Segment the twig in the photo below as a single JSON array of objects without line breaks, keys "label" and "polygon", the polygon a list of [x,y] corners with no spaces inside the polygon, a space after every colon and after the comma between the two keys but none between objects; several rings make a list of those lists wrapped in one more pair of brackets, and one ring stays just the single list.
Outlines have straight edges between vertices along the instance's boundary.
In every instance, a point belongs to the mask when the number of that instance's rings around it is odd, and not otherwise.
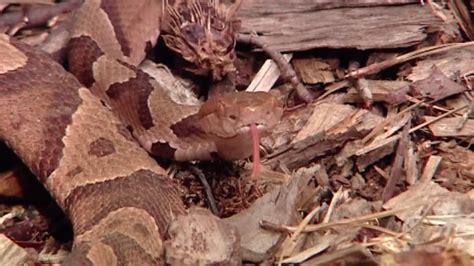
[{"label": "twig", "polygon": [[449,111],[439,116],[434,119],[423,123],[411,129],[410,129],[409,133],[412,133],[426,126],[434,123],[440,120],[445,117],[462,110],[465,108],[469,107],[468,105],[464,105],[464,106],[459,107]]},{"label": "twig", "polygon": [[421,106],[444,112],[448,112],[450,110],[445,108],[444,108],[433,103],[437,102],[435,101],[425,102],[409,95],[405,95],[406,98],[409,102],[417,104],[420,103],[421,105]]},{"label": "twig", "polygon": [[365,136],[362,140],[362,143],[366,143],[376,135],[382,131],[384,127],[393,121],[395,121],[399,119],[406,113],[411,111],[419,106],[424,102],[421,101],[411,106],[410,106],[396,114],[395,116],[388,118],[387,118],[381,123],[375,126],[370,133]]},{"label": "twig", "polygon": [[237,34],[237,40],[240,42],[254,45],[259,47],[271,57],[275,62],[278,66],[280,70],[282,76],[285,81],[290,82],[293,87],[296,91],[299,97],[304,101],[309,103],[313,101],[314,97],[306,87],[301,83],[292,67],[285,59],[282,54],[277,51],[272,49],[257,36],[253,34],[251,35],[241,34]]},{"label": "twig", "polygon": [[445,44],[428,47],[411,52],[405,54],[397,57],[380,62],[372,64],[368,66],[358,69],[347,74],[344,78],[360,78],[368,75],[375,74],[383,70],[388,68],[414,59],[447,51],[471,46],[474,46],[474,41],[469,42],[461,43],[455,43]]},{"label": "twig", "polygon": [[[344,219],[337,221],[325,223],[311,225],[307,225],[301,232],[305,233],[317,231],[324,230],[331,228],[335,226],[340,226],[365,223],[371,220],[378,219],[390,216],[405,211],[415,208],[423,206],[424,204],[417,203],[417,204],[412,205],[398,209],[394,209],[366,215],[354,218]],[[277,225],[267,221],[261,221],[260,224],[264,229],[274,230],[278,227],[278,231],[295,232],[300,229],[298,228],[300,227],[281,225]]]},{"label": "twig", "polygon": [[209,204],[210,208],[214,215],[219,215],[219,211],[214,197],[212,191],[212,190],[206,178],[200,169],[190,164],[189,168],[192,172],[193,174],[197,175],[201,182],[204,188]]},{"label": "twig", "polygon": [[[365,108],[370,109],[372,106],[373,102],[373,98],[372,93],[369,88],[367,80],[363,77],[358,78],[354,78],[350,77],[348,79],[350,83],[358,92],[360,96],[363,100],[365,105]],[[360,63],[356,61],[353,61],[349,63],[348,71],[351,72],[355,71],[360,68]]]},{"label": "twig", "polygon": [[325,88],[325,92],[316,99],[321,100],[325,98],[329,95],[341,89],[350,85],[350,83],[348,79],[346,79],[344,80],[335,82]]},{"label": "twig", "polygon": [[309,224],[316,214],[320,213],[323,208],[320,206],[316,206],[302,221],[297,227],[295,232],[292,235],[287,243],[287,245],[282,248],[283,251],[281,252],[278,265],[282,265],[283,257],[286,255],[291,255],[294,251],[297,246],[297,242],[301,233],[302,233],[305,228]]},{"label": "twig", "polygon": [[[398,134],[385,139],[374,142],[367,146],[360,149],[355,152],[355,155],[360,156],[371,151],[388,144],[399,139],[402,135]],[[458,112],[463,109],[469,107],[468,105],[464,105],[464,106],[459,107],[449,111],[439,116],[432,120],[428,121],[425,122],[409,130],[410,134],[426,126],[434,123],[440,120],[445,117],[457,112]]]}]

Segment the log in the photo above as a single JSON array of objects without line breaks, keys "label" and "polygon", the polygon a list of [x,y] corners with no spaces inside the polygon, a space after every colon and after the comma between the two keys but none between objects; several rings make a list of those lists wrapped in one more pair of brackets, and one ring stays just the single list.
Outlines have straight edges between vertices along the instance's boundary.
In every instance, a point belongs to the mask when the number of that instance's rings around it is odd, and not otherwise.
[{"label": "log", "polygon": [[[378,1],[387,4],[383,6],[370,6],[371,1],[353,1],[279,0],[274,1],[258,0],[248,0],[243,2],[238,16],[241,21],[241,33],[245,34],[256,33],[261,36],[270,48],[283,52],[292,51],[302,51],[317,48],[342,48],[373,49],[409,47],[421,43],[427,36],[426,29],[441,31],[444,22],[434,14],[429,6],[420,4],[418,0],[416,4],[393,5],[387,3],[398,4],[411,1]],[[353,2],[351,6],[343,2]]]}]

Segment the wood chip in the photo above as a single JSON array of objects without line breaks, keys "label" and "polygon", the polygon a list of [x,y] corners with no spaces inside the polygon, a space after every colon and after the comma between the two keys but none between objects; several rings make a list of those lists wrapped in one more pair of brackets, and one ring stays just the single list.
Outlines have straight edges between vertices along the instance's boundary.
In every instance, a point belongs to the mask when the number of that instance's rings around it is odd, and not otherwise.
[{"label": "wood chip", "polygon": [[23,265],[29,258],[28,252],[19,246],[17,245],[11,240],[4,235],[0,233],[0,265]]},{"label": "wood chip", "polygon": [[293,64],[296,72],[303,82],[307,84],[313,84],[322,83],[324,84],[334,82],[335,78],[329,64],[318,58],[299,58],[293,60]]},{"label": "wood chip", "polygon": [[[464,125],[461,130],[457,130],[458,125],[463,122],[463,117],[453,117],[451,118],[445,118],[431,124],[428,127],[434,136],[439,137],[459,137],[463,136],[474,137],[474,119],[468,119]],[[424,116],[424,119],[429,122],[434,120],[438,117]]]},{"label": "wood chip", "polygon": [[425,166],[421,177],[421,181],[424,181],[431,180],[435,174],[441,162],[442,158],[443,157],[433,155],[431,156],[430,156]]},{"label": "wood chip", "polygon": [[[251,92],[259,91],[263,91],[268,92],[273,86],[280,76],[280,71],[276,63],[272,59],[267,59],[263,65],[257,73],[251,83],[245,91],[253,91]],[[289,62],[292,58],[292,54],[283,54],[284,58]]]}]

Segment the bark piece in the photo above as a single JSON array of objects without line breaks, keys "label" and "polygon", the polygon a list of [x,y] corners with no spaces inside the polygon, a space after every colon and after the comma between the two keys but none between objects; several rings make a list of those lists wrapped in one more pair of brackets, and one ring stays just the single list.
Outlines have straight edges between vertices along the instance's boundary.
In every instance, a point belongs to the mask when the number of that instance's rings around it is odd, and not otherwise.
[{"label": "bark piece", "polygon": [[396,214],[397,217],[404,221],[410,219],[424,211],[426,211],[428,206],[431,205],[433,214],[440,215],[471,214],[474,210],[474,200],[470,199],[468,195],[456,192],[451,192],[435,183],[429,180],[428,181],[424,181],[412,186],[406,191],[391,199],[382,206],[386,209],[400,209],[415,204],[424,204],[427,206],[422,206],[415,211],[414,209],[409,209]]},{"label": "bark piece", "polygon": [[370,130],[382,121],[382,118],[365,110],[356,110],[348,105],[338,104],[322,103],[307,107],[312,114],[303,128],[297,134],[291,143],[277,147],[273,153],[267,156],[268,159],[267,164],[274,168],[283,165],[291,170],[302,166],[311,161],[318,156],[322,156],[328,153],[333,153],[349,140],[360,138]]},{"label": "bark piece", "polygon": [[334,82],[335,78],[329,64],[318,58],[299,58],[293,60],[293,64],[296,72],[303,82],[307,84],[313,84],[322,83],[324,84]]},{"label": "bark piece", "polygon": [[[457,129],[460,124],[463,120],[463,117],[454,117],[450,118],[445,118],[433,123],[428,126],[433,135],[437,137],[456,137],[467,136],[474,137],[474,119],[468,119],[464,125],[460,130]],[[424,116],[425,121],[431,121],[437,118],[436,117],[428,116]]]},{"label": "bark piece", "polygon": [[[271,1],[276,5],[268,5],[269,1],[265,0],[250,0],[242,2],[241,12],[245,12],[251,9],[255,9],[255,13],[262,15],[269,13],[296,12],[303,12],[309,9],[312,10],[321,10],[338,8],[357,7],[386,6],[415,3],[420,3],[420,0],[367,0],[345,1],[323,0],[293,0],[290,2],[287,0],[275,0]],[[280,8],[283,5],[285,9]]]},{"label": "bark piece", "polygon": [[472,167],[474,164],[474,152],[464,147],[457,145],[453,142],[449,143],[443,142],[438,147],[437,154],[443,158],[440,165],[436,176],[443,186],[450,190],[464,192],[468,193],[469,191],[474,192],[474,168]]},{"label": "bark piece", "polygon": [[[366,154],[361,155],[356,157],[355,165],[358,171],[362,172],[369,166],[375,163],[390,154],[394,151],[395,142],[393,142],[388,145],[383,146]],[[342,167],[350,158],[356,154],[356,152],[364,146],[363,142],[360,140],[355,140],[347,143],[341,150],[338,154],[334,156],[334,158],[338,167]]]},{"label": "bark piece", "polygon": [[252,1],[243,1],[238,17],[242,22],[241,33],[250,33],[257,32],[263,40],[270,48],[281,51],[299,51],[325,47],[330,48],[346,48],[369,49],[408,47],[419,43],[427,37],[426,26],[434,29],[442,25],[442,20],[432,13],[430,8],[419,4],[391,6],[379,6],[367,8],[341,8],[325,10],[320,10],[321,6],[313,1],[275,1],[256,0]]},{"label": "bark piece", "polygon": [[314,135],[315,134],[324,132],[335,126],[343,121],[352,113],[353,113],[355,109],[348,105],[344,105],[330,104],[324,104],[316,105],[313,111],[311,116],[303,129],[299,132],[294,140],[296,142],[303,140]]}]

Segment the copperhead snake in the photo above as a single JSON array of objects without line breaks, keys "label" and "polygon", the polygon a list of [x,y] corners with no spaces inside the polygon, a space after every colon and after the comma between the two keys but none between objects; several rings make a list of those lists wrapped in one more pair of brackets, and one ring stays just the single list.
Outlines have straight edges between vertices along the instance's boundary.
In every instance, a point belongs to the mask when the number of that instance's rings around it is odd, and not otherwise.
[{"label": "copperhead snake", "polygon": [[[75,15],[72,37],[68,45],[69,73],[46,54],[6,35],[0,35],[0,138],[8,144],[46,187],[72,221],[75,236],[73,250],[64,265],[155,265],[164,263],[162,241],[169,223],[178,215],[186,212],[180,198],[180,191],[150,155],[164,156],[177,160],[209,160],[218,157],[228,160],[247,158],[253,150],[249,132],[251,127],[267,133],[280,119],[282,111],[281,103],[269,94],[240,92],[211,99],[202,106],[187,106],[174,103],[153,79],[137,67],[151,47],[155,45],[161,30],[167,26],[170,33],[164,37],[167,45],[172,49],[180,52],[184,59],[195,64],[194,70],[197,74],[210,73],[215,79],[232,70],[235,40],[227,31],[232,30],[230,19],[236,11],[236,4],[227,8],[205,1],[201,4],[191,0],[167,4],[162,1],[86,0]],[[163,25],[165,17],[169,23]]]}]

